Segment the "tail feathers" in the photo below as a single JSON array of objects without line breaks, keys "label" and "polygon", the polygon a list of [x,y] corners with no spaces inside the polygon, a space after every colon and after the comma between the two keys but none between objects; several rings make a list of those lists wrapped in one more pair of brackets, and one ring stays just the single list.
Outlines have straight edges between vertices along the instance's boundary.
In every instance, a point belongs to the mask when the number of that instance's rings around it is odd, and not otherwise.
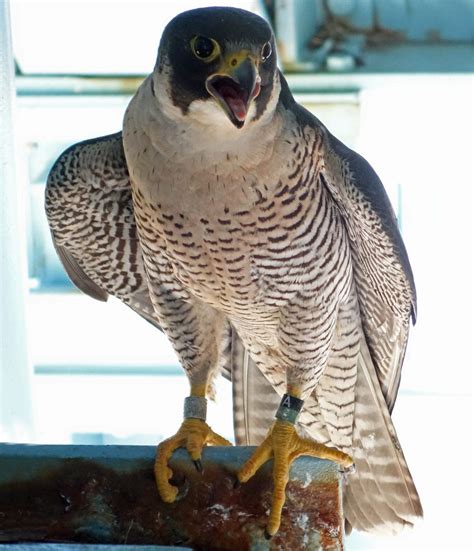
[{"label": "tail feathers", "polygon": [[414,523],[416,519],[423,516],[422,507],[387,408],[365,340],[362,344],[356,386],[356,402],[354,416],[353,443],[353,452],[356,472],[349,477],[345,500],[345,512],[347,520],[356,529],[369,532],[396,533],[406,526]]},{"label": "tail feathers", "polygon": [[278,394],[270,383],[261,372],[245,349],[235,330],[232,330],[232,350],[231,354],[232,368],[233,410],[235,438],[237,445],[258,445],[264,440],[273,421],[280,399]]},{"label": "tail feathers", "polygon": [[[388,534],[395,534],[405,527],[413,525],[416,520],[424,515],[417,492],[395,432],[387,405],[381,390],[373,362],[366,343],[362,336],[355,385],[355,402],[353,418],[352,451],[356,469],[354,473],[348,476],[344,499],[344,508],[347,524],[360,531]],[[232,330],[231,364],[234,405],[234,425],[237,445],[259,445],[265,437],[272,422],[280,399],[278,394],[247,353],[236,332]],[[319,402],[312,395],[306,402],[301,417],[301,429],[321,443],[333,446]]]}]

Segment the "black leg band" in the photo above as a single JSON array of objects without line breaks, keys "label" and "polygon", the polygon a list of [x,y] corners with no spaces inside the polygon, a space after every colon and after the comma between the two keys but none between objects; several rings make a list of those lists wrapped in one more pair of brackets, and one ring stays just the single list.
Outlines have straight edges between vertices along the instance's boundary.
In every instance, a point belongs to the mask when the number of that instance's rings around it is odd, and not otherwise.
[{"label": "black leg band", "polygon": [[285,393],[278,409],[276,413],[276,418],[285,421],[295,424],[297,418],[302,408],[303,404],[303,400],[293,396],[286,394]]}]

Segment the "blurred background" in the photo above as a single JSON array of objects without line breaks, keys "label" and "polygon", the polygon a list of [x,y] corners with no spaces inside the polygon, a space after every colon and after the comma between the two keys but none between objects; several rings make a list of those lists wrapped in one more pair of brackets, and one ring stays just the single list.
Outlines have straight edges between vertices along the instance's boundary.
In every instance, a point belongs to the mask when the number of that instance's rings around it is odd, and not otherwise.
[{"label": "blurred background", "polygon": [[[125,107],[142,79],[152,70],[162,28],[179,11],[205,5],[232,5],[256,11],[271,21],[277,38],[281,66],[298,101],[312,111],[337,137],[366,157],[379,174],[391,198],[411,260],[418,292],[418,322],[412,332],[393,418],[422,499],[426,518],[420,527],[395,539],[378,539],[356,534],[348,538],[348,549],[472,549],[472,308],[474,101],[474,2],[470,0],[326,0],[203,2],[127,1],[3,1],[0,13],[0,191],[1,287],[0,440],[14,442],[93,444],[154,444],[175,432],[182,420],[182,402],[189,388],[166,337],[111,297],[106,305],[81,294],[71,285],[52,247],[42,202],[47,174],[58,154],[74,142],[120,130]],[[233,439],[230,383],[220,380],[216,402],[210,406],[209,424],[225,437]]]}]

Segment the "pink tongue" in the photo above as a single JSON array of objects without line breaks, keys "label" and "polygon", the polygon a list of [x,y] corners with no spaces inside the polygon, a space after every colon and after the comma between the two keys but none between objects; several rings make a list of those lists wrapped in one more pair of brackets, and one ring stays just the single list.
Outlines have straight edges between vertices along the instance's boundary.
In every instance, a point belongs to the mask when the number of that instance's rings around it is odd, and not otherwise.
[{"label": "pink tongue", "polygon": [[235,117],[240,121],[244,121],[246,116],[246,106],[244,102],[240,98],[236,97],[225,97],[226,101],[228,105],[232,111]]}]

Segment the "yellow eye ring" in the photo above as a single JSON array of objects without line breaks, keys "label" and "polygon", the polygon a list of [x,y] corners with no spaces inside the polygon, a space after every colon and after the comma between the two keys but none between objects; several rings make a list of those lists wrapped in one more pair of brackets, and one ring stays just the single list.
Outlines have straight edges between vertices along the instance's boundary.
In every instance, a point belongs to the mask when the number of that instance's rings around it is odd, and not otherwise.
[{"label": "yellow eye ring", "polygon": [[191,41],[191,48],[195,56],[199,59],[205,62],[209,62],[215,59],[219,55],[220,51],[220,45],[213,39],[199,35],[194,37]]}]

